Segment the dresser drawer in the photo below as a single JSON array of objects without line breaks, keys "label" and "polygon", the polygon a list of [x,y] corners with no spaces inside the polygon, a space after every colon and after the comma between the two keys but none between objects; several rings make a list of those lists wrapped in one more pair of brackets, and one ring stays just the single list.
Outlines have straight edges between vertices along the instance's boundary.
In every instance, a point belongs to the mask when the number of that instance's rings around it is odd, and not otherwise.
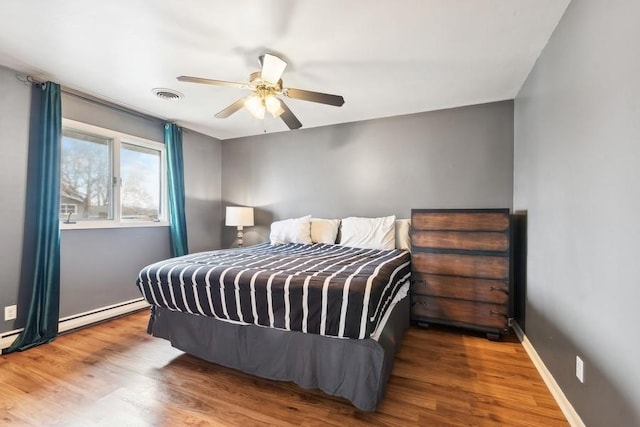
[{"label": "dresser drawer", "polygon": [[423,252],[413,251],[412,256],[413,271],[430,274],[471,277],[500,280],[509,280],[509,261],[508,257],[496,256],[480,256],[438,253]]},{"label": "dresser drawer", "polygon": [[411,225],[413,230],[438,230],[442,231],[446,230],[465,231],[506,231],[509,227],[509,214],[501,212],[471,213],[460,212],[456,213],[452,212],[413,212]]},{"label": "dresser drawer", "polygon": [[489,328],[504,329],[508,329],[508,318],[507,309],[504,304],[495,304],[425,296],[417,295],[412,295],[412,301],[411,314],[413,319],[442,323],[455,324],[460,323]]},{"label": "dresser drawer", "polygon": [[448,231],[415,231],[412,235],[412,247],[419,247],[445,249],[466,250],[491,251],[507,251],[509,248],[509,237],[503,232],[470,232]]},{"label": "dresser drawer", "polygon": [[434,275],[413,272],[412,277],[411,292],[415,295],[442,297],[499,304],[506,304],[509,299],[509,284],[505,281]]}]

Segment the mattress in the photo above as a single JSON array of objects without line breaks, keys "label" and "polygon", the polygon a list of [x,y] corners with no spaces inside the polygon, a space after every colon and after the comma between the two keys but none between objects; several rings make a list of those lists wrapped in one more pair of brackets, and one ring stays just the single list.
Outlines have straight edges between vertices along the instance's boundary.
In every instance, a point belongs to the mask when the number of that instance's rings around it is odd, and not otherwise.
[{"label": "mattress", "polygon": [[316,244],[310,245],[296,244],[274,245],[266,243],[252,247],[196,253],[151,264],[140,271],[136,284],[145,298],[151,305],[175,311],[216,318],[226,322],[259,326],[341,338],[368,339],[383,320],[386,311],[392,304],[402,285],[410,276],[410,257],[408,251],[364,249],[335,245]]}]

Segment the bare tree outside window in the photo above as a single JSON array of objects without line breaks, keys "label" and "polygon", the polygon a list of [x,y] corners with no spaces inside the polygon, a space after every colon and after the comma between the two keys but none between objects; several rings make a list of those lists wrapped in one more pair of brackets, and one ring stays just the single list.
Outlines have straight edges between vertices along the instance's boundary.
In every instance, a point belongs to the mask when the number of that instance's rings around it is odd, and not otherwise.
[{"label": "bare tree outside window", "polygon": [[61,159],[61,203],[75,203],[79,205],[74,218],[81,219],[112,219],[110,204],[112,187],[110,155],[112,142],[110,139],[102,137],[65,129],[63,133]]}]

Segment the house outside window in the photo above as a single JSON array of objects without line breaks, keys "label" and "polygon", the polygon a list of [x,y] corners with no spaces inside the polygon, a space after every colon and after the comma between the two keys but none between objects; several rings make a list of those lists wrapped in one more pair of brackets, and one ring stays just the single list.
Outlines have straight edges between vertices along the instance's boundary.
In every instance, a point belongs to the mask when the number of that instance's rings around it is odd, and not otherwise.
[{"label": "house outside window", "polygon": [[[72,203],[61,203],[60,206],[60,216],[64,216],[73,215],[77,214],[77,205]],[[61,199],[63,198],[62,196]]]},{"label": "house outside window", "polygon": [[166,192],[166,160],[164,144],[74,121],[63,119],[60,195],[60,213],[64,228],[97,228],[157,225],[167,225]]}]

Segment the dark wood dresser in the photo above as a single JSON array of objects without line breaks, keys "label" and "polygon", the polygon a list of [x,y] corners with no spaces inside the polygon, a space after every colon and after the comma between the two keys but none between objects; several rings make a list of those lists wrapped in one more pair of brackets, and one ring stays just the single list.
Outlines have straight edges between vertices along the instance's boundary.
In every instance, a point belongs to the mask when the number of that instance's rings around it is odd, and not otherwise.
[{"label": "dark wood dresser", "polygon": [[509,209],[413,209],[411,217],[412,261],[411,318],[420,324],[438,323],[464,327],[486,332],[489,339],[495,340],[508,332],[513,312],[511,221]]}]

